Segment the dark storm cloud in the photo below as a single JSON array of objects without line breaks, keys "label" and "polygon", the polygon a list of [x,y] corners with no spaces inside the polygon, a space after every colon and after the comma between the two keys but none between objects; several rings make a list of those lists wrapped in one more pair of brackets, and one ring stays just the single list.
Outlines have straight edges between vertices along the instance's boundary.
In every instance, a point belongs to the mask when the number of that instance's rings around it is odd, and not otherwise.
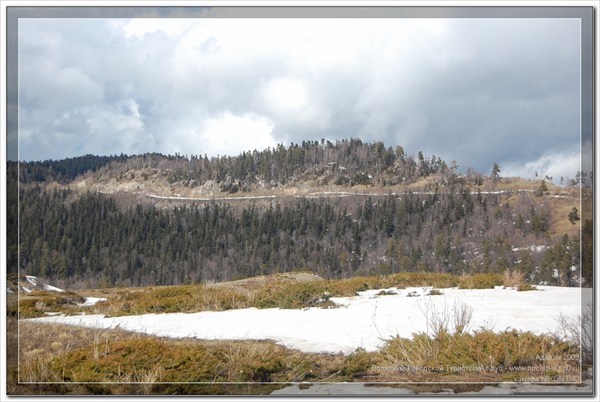
[{"label": "dark storm cloud", "polygon": [[[550,151],[564,150],[569,145],[574,151],[578,146],[579,126],[579,67],[578,28],[576,24],[546,20],[486,21],[471,20],[454,22],[445,39],[445,43],[457,57],[436,65],[423,60],[415,61],[421,73],[415,75],[420,81],[414,88],[406,109],[398,112],[397,124],[413,122],[416,127],[408,141],[411,148],[421,148],[425,151],[470,164],[480,169],[493,163],[535,159]],[[399,92],[403,87],[392,82],[390,87]]]},{"label": "dark storm cloud", "polygon": [[[390,146],[401,145],[411,154],[421,150],[487,173],[494,161],[506,166],[508,171],[531,176],[532,166],[550,166],[558,159],[579,157],[580,44],[578,20],[554,19],[270,19],[115,19],[21,20],[19,42],[21,160],[67,157],[89,152],[106,154],[149,152],[208,154],[236,154],[247,148],[263,148],[281,142],[358,137],[368,141],[381,140]],[[183,16],[187,10],[160,9],[170,16]]]}]

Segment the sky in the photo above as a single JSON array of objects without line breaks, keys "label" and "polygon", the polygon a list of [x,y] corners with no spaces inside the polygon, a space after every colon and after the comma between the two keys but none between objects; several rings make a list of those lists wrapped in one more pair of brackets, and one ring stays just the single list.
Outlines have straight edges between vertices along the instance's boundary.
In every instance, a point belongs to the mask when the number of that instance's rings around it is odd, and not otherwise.
[{"label": "sky", "polygon": [[19,20],[18,52],[19,96],[19,161],[58,159],[88,154],[106,155],[154,152],[189,155],[237,155],[245,151],[310,140],[356,138],[366,141],[382,141],[389,147],[403,146],[408,154],[436,155],[449,162],[455,160],[464,172],[468,167],[488,175],[495,161],[501,166],[501,175],[534,178],[534,174],[573,178],[580,167],[580,90],[581,72],[580,27],[578,19],[482,18],[376,18],[23,18]]}]

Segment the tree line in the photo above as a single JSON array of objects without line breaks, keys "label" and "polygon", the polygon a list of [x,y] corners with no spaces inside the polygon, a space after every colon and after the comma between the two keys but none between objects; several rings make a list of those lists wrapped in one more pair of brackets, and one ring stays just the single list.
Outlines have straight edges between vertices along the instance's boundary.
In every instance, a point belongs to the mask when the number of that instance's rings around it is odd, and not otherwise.
[{"label": "tree line", "polygon": [[210,157],[199,155],[184,156],[179,154],[165,156],[156,152],[133,156],[122,155],[96,157],[89,155],[57,161],[29,162],[20,164],[19,177],[20,183],[53,182],[66,183],[84,174],[93,174],[100,178],[123,178],[133,169],[151,169],[163,174],[168,182],[190,187],[200,185],[209,181],[216,183],[226,192],[251,191],[257,187],[275,187],[313,179],[320,185],[346,185],[387,186],[413,183],[424,177],[436,174],[441,175],[444,182],[451,183],[468,178],[472,183],[482,184],[483,176],[471,170],[465,177],[456,173],[458,165],[454,162],[449,166],[440,158],[434,155],[427,157],[420,151],[416,156],[408,155],[401,146],[387,147],[381,142],[365,143],[359,139],[339,140],[333,143],[324,139],[320,141],[304,141],[300,144],[293,143],[286,147],[282,144],[260,151],[244,152],[237,156]]},{"label": "tree line", "polygon": [[[500,181],[500,167],[495,162],[489,178],[472,170],[460,175],[455,160],[448,164],[437,156],[407,155],[402,147],[386,147],[382,142],[365,143],[358,139],[310,141],[240,154],[236,157],[219,157],[148,154],[141,155],[85,156],[56,161],[7,163],[7,271],[42,276],[71,286],[129,286],[217,281],[302,269],[332,278],[411,271],[449,272],[455,274],[519,269],[534,283],[577,285],[579,272],[571,268],[580,265],[580,245],[584,279],[590,284],[592,279],[593,224],[589,218],[582,221],[582,239],[565,237],[554,242],[549,235],[551,216],[550,206],[534,202],[526,193],[517,194],[511,204],[502,201],[502,195],[475,191],[485,180]],[[433,175],[428,194],[410,193],[373,197],[354,196],[341,199],[280,199],[268,205],[244,203],[244,208],[213,202],[166,209],[130,204],[105,194],[89,193],[79,196],[68,190],[44,190],[44,183],[66,183],[89,174],[98,179],[125,179],[136,170],[142,174],[156,172],[175,185],[193,187],[212,181],[225,192],[251,191],[259,187],[275,187],[310,181],[318,185],[371,186],[381,187],[413,183]],[[567,217],[572,224],[579,217],[576,211]]]},{"label": "tree line", "polygon": [[[502,204],[499,194],[471,193],[466,187],[452,186],[446,193],[388,195],[380,197],[350,197],[339,200],[291,199],[274,202],[267,206],[250,205],[237,209],[228,204],[215,202],[165,209],[139,205],[122,208],[112,196],[98,193],[87,193],[78,197],[69,190],[46,191],[37,186],[20,189],[18,266],[23,273],[49,278],[68,286],[114,286],[163,285],[226,280],[296,270],[309,270],[330,278],[412,271],[445,272],[456,274],[482,272],[502,272],[506,269],[519,269],[534,283],[576,285],[578,273],[570,268],[579,264],[579,240],[566,237],[554,245],[548,235],[549,209],[535,207],[525,194],[515,205]],[[16,261],[17,244],[9,238],[9,257]]]}]

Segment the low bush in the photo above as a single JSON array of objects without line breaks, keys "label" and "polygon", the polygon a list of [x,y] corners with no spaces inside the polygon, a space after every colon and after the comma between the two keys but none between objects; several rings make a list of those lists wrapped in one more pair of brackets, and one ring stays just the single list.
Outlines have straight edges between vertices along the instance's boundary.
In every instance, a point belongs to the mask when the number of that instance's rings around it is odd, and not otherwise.
[{"label": "low bush", "polygon": [[94,307],[91,311],[115,316],[154,313],[188,312],[207,311],[220,311],[232,309],[249,307],[251,305],[248,292],[230,288],[209,287],[201,285],[194,286],[176,286],[164,288],[149,288],[134,291],[118,289],[108,297],[108,301]]},{"label": "low bush", "polygon": [[[474,332],[470,332],[472,309],[469,305],[455,303],[451,310],[446,306],[443,311],[437,311],[434,304],[424,304],[422,309],[427,325],[427,331],[415,334],[411,339],[398,337],[391,338],[378,353],[378,365],[393,367],[405,378],[419,374],[421,380],[438,376],[462,375],[466,373],[479,374],[494,381],[512,381],[519,376],[528,375],[539,378],[540,374],[549,376],[562,374],[575,375],[580,372],[579,361],[573,358],[581,351],[580,333],[573,329],[578,320],[570,317],[559,317],[564,333],[561,337],[554,335],[539,335],[509,329],[498,334],[484,328]],[[553,359],[550,365],[545,361],[548,355]]]},{"label": "low bush", "polygon": [[520,284],[516,289],[518,291],[534,291],[538,289],[536,287],[526,283],[522,283],[524,284]]},{"label": "low bush", "polygon": [[436,295],[439,289],[457,287],[468,289],[484,289],[502,285],[502,276],[498,274],[480,274],[459,276],[441,273],[405,272],[384,276],[367,276],[336,280],[295,281],[275,276],[257,286],[225,286],[195,285],[137,288],[119,288],[106,290],[101,294],[109,300],[91,307],[79,308],[76,304],[84,301],[83,297],[72,293],[36,292],[21,298],[19,306],[20,315],[23,319],[42,316],[46,312],[55,311],[69,314],[83,311],[114,316],[180,312],[219,311],[252,307],[261,308],[295,308],[318,307],[327,308],[336,306],[329,297],[351,297],[362,291],[374,289],[417,287],[434,287],[430,294]]},{"label": "low bush", "polygon": [[[559,373],[577,373],[579,369],[579,362],[570,358],[579,352],[576,347],[551,336],[533,334],[529,332],[507,331],[498,334],[488,330],[481,330],[474,333],[440,333],[434,337],[421,333],[414,335],[412,339],[396,337],[388,341],[379,353],[379,357],[383,362],[410,371],[410,368],[438,368],[432,371],[437,375],[448,375],[467,370],[478,370],[499,375],[499,380],[509,381],[515,373],[538,373],[552,371]],[[551,366],[541,358],[549,355],[554,359]]]},{"label": "low bush", "polygon": [[84,302],[85,298],[76,293],[70,292],[33,291],[33,292],[19,297],[18,309],[20,318],[31,318],[40,317],[49,312],[62,312],[75,313],[81,310],[79,304]]},{"label": "low bush", "polygon": [[361,349],[358,349],[352,354],[344,358],[344,359],[339,370],[343,380],[359,378],[365,375],[372,367],[374,363],[374,353],[369,353]]},{"label": "low bush", "polygon": [[330,280],[325,279],[303,282],[286,280],[275,276],[260,286],[221,286],[199,285],[142,288],[138,289],[114,289],[108,296],[108,301],[93,307],[90,311],[114,316],[153,313],[215,311],[249,307],[264,308],[276,308],[335,307],[334,303],[329,300],[330,297],[351,297],[364,290],[396,287],[401,288],[416,286],[434,286],[438,289],[459,286],[459,277],[448,274],[428,273],[399,273],[386,276],[353,277],[348,279]]},{"label": "low bush", "polygon": [[459,277],[459,282],[458,286],[463,289],[492,289],[496,286],[501,286],[503,283],[502,277],[500,274],[492,273],[477,273],[479,274],[467,275],[463,275]]},{"label": "low bush", "polygon": [[[317,381],[345,381],[360,377],[371,367],[374,354],[359,350],[349,355],[311,354],[288,349],[272,342],[262,341],[219,341],[185,340],[162,338],[116,330],[104,330],[25,322],[21,331],[28,338],[20,348],[20,376],[24,381],[43,382],[140,383],[142,393],[172,390],[160,383],[257,383]],[[56,346],[47,342],[48,336],[56,341]]]},{"label": "low bush", "polygon": [[276,307],[280,308],[289,309],[309,307],[314,307],[327,302],[330,294],[327,281],[316,281],[312,282],[285,283],[275,284],[258,290],[253,296],[252,307],[265,308],[272,308]]},{"label": "low bush", "polygon": [[503,286],[507,288],[517,289],[525,285],[525,275],[521,271],[515,270],[506,270],[503,275],[502,282],[503,280]]},{"label": "low bush", "polygon": [[416,273],[401,273],[392,275],[388,278],[395,284],[393,285],[399,288],[412,287],[422,287],[431,286],[435,288],[449,288],[459,286],[459,277],[455,275],[443,273],[414,272]]}]

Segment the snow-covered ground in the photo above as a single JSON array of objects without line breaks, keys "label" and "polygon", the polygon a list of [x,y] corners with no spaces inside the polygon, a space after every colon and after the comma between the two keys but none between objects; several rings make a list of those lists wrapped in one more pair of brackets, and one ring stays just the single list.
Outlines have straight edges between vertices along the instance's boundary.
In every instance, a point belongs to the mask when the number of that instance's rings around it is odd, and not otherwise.
[{"label": "snow-covered ground", "polygon": [[[21,284],[21,288],[25,293],[30,293],[34,290],[42,289],[47,291],[58,292],[66,292],[62,289],[45,283],[40,283],[37,277],[29,275],[25,275],[26,283]],[[26,284],[29,286],[24,286]]]},{"label": "snow-covered ground", "polygon": [[308,352],[350,353],[359,347],[372,352],[383,346],[386,340],[396,335],[409,338],[415,333],[429,331],[426,317],[448,318],[451,329],[455,310],[467,306],[472,309],[471,331],[486,327],[497,332],[512,328],[537,334],[552,333],[558,330],[557,317],[561,314],[570,315],[581,314],[582,289],[539,286],[537,291],[520,292],[504,288],[474,290],[458,289],[440,289],[443,295],[429,296],[430,288],[387,289],[393,295],[378,295],[380,289],[361,292],[358,296],[345,298],[332,298],[340,307],[331,309],[311,308],[296,310],[254,308],[216,312],[153,314],[118,317],[105,317],[101,315],[61,316],[37,318],[30,321],[76,325],[100,328],[115,328],[167,337],[238,340],[242,339],[273,340],[288,347]]},{"label": "snow-covered ground", "polygon": [[540,253],[549,248],[549,246],[545,245],[532,245],[528,247],[514,247],[513,246],[512,251],[524,251],[522,250],[529,251],[539,253]]},{"label": "snow-covered ground", "polygon": [[34,286],[37,286],[37,277],[26,275],[25,277],[27,282]]},{"label": "snow-covered ground", "polygon": [[106,298],[90,297],[86,297],[84,303],[78,304],[79,306],[84,307],[94,306],[96,304],[100,302],[108,300]]},{"label": "snow-covered ground", "polygon": [[43,287],[44,290],[58,292],[65,292],[64,290],[51,285],[44,284]]}]

